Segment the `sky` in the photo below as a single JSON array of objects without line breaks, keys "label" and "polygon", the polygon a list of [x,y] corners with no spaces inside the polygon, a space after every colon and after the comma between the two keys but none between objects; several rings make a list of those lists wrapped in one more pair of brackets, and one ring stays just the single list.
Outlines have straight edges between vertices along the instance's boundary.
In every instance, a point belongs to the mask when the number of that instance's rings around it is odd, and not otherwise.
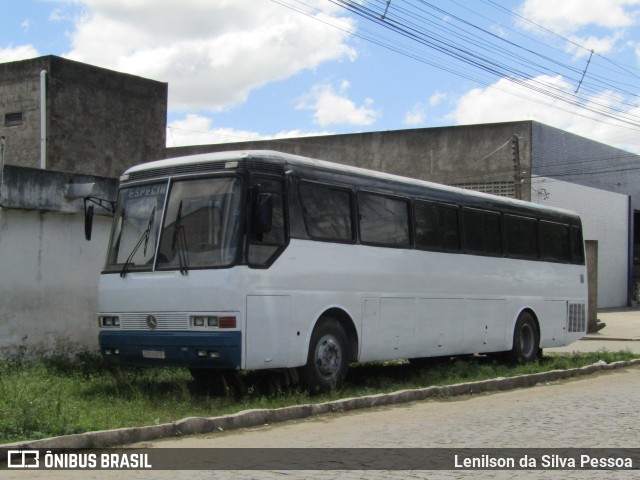
[{"label": "sky", "polygon": [[640,154],[640,0],[281,0],[0,0],[0,63],[48,55],[58,56],[169,83],[167,147],[251,140],[528,120],[533,120]]}]

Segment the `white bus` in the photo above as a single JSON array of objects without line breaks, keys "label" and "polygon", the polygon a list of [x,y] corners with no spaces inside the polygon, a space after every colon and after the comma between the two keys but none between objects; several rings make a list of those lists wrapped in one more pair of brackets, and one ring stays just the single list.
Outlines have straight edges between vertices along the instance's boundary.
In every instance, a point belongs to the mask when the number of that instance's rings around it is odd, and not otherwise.
[{"label": "white bus", "polygon": [[106,264],[99,283],[99,341],[102,355],[109,361],[133,365],[174,365],[188,367],[196,379],[214,371],[298,368],[309,389],[326,390],[343,383],[350,362],[504,352],[519,362],[533,361],[544,347],[565,346],[586,334],[586,270],[580,218],[570,212],[407,178],[271,151],[213,153],[158,161],[132,167],[122,175]]}]

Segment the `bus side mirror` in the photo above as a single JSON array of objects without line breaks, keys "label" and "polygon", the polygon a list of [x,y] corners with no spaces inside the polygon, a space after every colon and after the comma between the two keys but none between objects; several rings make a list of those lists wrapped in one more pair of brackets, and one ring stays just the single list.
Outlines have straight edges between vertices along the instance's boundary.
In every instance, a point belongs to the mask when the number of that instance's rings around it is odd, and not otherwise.
[{"label": "bus side mirror", "polygon": [[259,193],[256,197],[255,201],[252,225],[253,234],[261,235],[270,232],[272,228],[273,212],[273,196],[269,193]]},{"label": "bus side mirror", "polygon": [[94,206],[92,205],[87,206],[85,202],[85,220],[84,225],[85,237],[87,241],[91,240],[94,211]]},{"label": "bus side mirror", "polygon": [[86,196],[83,198],[84,206],[84,215],[85,213],[84,223],[85,237],[87,241],[91,239],[94,213],[94,205],[89,205],[92,203],[114,214],[115,213],[116,205],[115,201],[113,201],[91,196]]}]

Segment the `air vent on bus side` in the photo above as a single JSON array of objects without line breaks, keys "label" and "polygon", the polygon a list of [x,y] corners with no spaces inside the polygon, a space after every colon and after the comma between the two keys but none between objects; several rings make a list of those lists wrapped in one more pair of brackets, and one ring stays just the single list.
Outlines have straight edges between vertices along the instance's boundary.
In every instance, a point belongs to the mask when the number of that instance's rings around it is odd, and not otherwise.
[{"label": "air vent on bus side", "polygon": [[586,332],[586,311],[585,304],[573,304],[569,303],[568,320],[568,332]]}]

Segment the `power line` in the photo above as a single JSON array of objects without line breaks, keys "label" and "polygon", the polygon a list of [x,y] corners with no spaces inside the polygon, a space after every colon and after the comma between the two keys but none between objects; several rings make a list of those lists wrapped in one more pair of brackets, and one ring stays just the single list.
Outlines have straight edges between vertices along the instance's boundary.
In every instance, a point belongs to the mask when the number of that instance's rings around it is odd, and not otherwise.
[{"label": "power line", "polygon": [[[594,98],[589,99],[585,97],[534,76],[541,69],[521,68],[525,63],[532,64],[531,60],[505,49],[504,44],[497,47],[511,56],[523,59],[518,62],[509,64],[502,62],[497,56],[488,56],[485,52],[469,47],[470,42],[460,44],[450,37],[443,37],[417,24],[412,18],[419,17],[422,8],[418,7],[410,12],[401,5],[390,10],[383,20],[379,17],[375,8],[367,6],[366,2],[356,2],[352,0],[331,0],[359,16],[382,26],[400,35],[405,38],[484,71],[498,78],[506,78],[519,85],[562,102],[585,109],[597,114],[629,124],[635,127],[640,127],[640,117]],[[417,0],[418,4],[429,8],[456,21],[469,25],[469,23],[450,13],[423,0]],[[545,59],[540,55],[530,50],[526,52],[536,58]],[[518,50],[523,48],[494,36]],[[555,70],[548,69],[550,74],[558,74]],[[490,35],[486,30],[472,26]],[[424,22],[430,23],[428,19],[419,18]],[[539,63],[533,62],[533,65],[540,67]]]},{"label": "power line", "polygon": [[[531,25],[540,30],[560,39],[564,42],[571,44],[580,49],[584,50],[585,52],[589,52],[591,50],[586,47],[537,23],[523,16],[516,13],[497,3],[493,0],[479,0],[492,6],[497,9],[505,12],[510,15],[515,17]],[[636,79],[640,80],[640,72],[637,68],[625,65],[619,62],[614,61],[602,55],[596,53],[597,56],[609,63],[617,67],[618,71],[623,71]],[[635,70],[639,73],[635,73],[631,70]]]},{"label": "power line", "polygon": [[[365,24],[356,29],[325,17],[320,20],[355,36],[397,53],[461,77],[552,108],[563,110],[597,121],[636,131],[640,128],[640,117],[627,107],[640,109],[640,105],[628,99],[638,97],[589,69],[577,94],[574,90],[584,69],[573,67],[560,60],[507,40],[467,20],[424,0],[388,3],[384,0],[328,0],[334,4],[365,20]],[[319,20],[319,10],[300,0],[271,0],[276,3]],[[496,86],[495,78],[504,78],[524,89],[520,94]],[[550,80],[555,77],[569,79],[574,86],[557,85]],[[523,94],[528,90],[536,96]],[[552,102],[542,100],[548,97]]]}]

